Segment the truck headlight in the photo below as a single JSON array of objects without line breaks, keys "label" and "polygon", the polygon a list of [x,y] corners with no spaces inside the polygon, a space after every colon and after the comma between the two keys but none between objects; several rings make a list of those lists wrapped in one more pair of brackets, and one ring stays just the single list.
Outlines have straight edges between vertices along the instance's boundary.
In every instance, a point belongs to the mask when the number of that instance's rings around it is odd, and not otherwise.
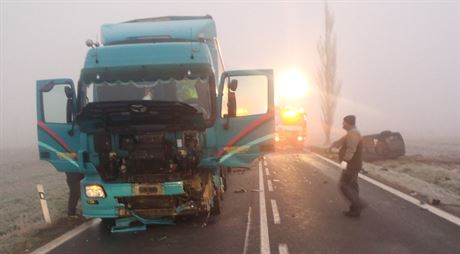
[{"label": "truck headlight", "polygon": [[297,139],[300,143],[301,140],[302,142],[304,138],[302,136],[298,136]]},{"label": "truck headlight", "polygon": [[281,141],[280,140],[279,136],[275,136],[275,141],[277,142]]},{"label": "truck headlight", "polygon": [[105,194],[103,187],[99,185],[93,184],[91,185],[86,185],[85,188],[85,192],[87,197],[90,198],[105,198],[106,195]]}]

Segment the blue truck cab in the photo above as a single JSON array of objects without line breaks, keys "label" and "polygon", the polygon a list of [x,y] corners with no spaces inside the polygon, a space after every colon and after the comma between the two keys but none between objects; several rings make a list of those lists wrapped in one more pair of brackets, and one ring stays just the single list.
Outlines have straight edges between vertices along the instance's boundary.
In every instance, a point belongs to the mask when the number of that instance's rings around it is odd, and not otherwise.
[{"label": "blue truck cab", "polygon": [[134,20],[120,23],[103,25],[101,31],[101,44],[87,41],[89,48],[78,82],[65,78],[36,81],[38,146],[40,159],[48,161],[60,172],[77,172],[85,175],[81,183],[81,202],[84,216],[90,218],[117,219],[112,231],[131,230],[130,223],[139,220],[143,225],[159,223],[170,223],[175,216],[190,214],[218,214],[225,181],[225,169],[229,167],[249,167],[250,163],[263,154],[272,151],[275,130],[274,115],[273,70],[247,70],[225,71],[217,38],[215,24],[211,16],[189,17],[172,16]]}]

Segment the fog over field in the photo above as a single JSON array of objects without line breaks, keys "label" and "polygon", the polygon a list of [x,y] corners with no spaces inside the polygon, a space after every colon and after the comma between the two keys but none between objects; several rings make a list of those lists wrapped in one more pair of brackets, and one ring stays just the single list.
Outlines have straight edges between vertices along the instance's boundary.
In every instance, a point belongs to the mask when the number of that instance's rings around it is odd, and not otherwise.
[{"label": "fog over field", "polygon": [[[261,68],[275,68],[275,75],[291,69],[299,70],[305,76],[309,86],[307,96],[290,103],[304,107],[308,115],[310,140],[322,143],[321,118],[315,83],[318,63],[317,43],[324,29],[323,1],[266,1],[251,1],[247,4],[242,1],[156,2],[70,1],[66,3],[58,3],[54,1],[1,1],[0,147],[4,149],[12,147],[36,147],[35,80],[51,78],[72,78],[76,83],[87,49],[84,43],[87,38],[96,39],[101,24],[119,22],[139,18],[173,15],[212,15],[216,22],[226,69]],[[342,116],[352,113],[358,116],[358,125],[363,133],[379,132],[386,129],[399,131],[406,137],[436,140],[440,138],[454,144],[460,144],[460,38],[460,2],[456,1],[350,1],[344,2],[332,1],[330,6],[335,16],[338,42],[338,77],[343,83],[341,97],[337,106],[334,137],[343,134],[340,125]],[[278,98],[278,103],[284,103],[282,98]]]},{"label": "fog over field", "polygon": [[[76,85],[88,48],[85,44],[86,39],[98,40],[100,25],[150,17],[212,15],[215,21],[226,70],[247,69],[275,69],[275,103],[281,105],[304,109],[307,115],[307,143],[324,145],[317,78],[319,62],[317,45],[324,32],[324,2],[303,0],[261,0],[139,1],[100,0],[26,1],[0,0],[0,199],[2,203],[0,210],[0,253],[9,253],[19,249],[27,253],[32,235],[45,226],[36,189],[37,184],[44,185],[53,222],[66,221],[68,189],[64,174],[58,172],[47,162],[38,160],[36,109],[36,79],[72,78]],[[335,30],[337,37],[337,77],[343,84],[335,115],[332,140],[344,134],[341,124],[343,116],[353,114],[357,116],[357,125],[363,134],[379,133],[384,130],[399,131],[404,136],[407,155],[396,159],[365,163],[363,173],[423,199],[422,203],[440,199],[442,209],[460,216],[460,0],[427,1],[423,0],[355,0],[351,1],[328,1],[335,18]],[[282,97],[286,89],[282,77],[287,73],[298,73],[304,82],[305,95],[293,98]],[[309,153],[289,154],[275,153],[270,156],[313,163]],[[328,166],[317,161],[317,169]],[[251,94],[266,95],[252,90],[247,90]]]}]

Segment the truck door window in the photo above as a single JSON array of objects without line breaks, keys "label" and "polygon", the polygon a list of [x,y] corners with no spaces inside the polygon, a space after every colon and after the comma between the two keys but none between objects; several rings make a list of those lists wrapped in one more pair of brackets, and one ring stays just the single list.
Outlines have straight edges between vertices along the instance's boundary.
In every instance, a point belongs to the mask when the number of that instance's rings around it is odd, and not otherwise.
[{"label": "truck door window", "polygon": [[67,113],[66,109],[67,103],[67,97],[65,91],[66,87],[71,87],[70,85],[65,84],[61,85],[54,85],[51,90],[47,91],[42,91],[43,105],[43,113],[44,121],[48,123],[67,123],[67,117],[66,119]]},{"label": "truck door window", "polygon": [[[264,114],[268,112],[268,80],[266,76],[262,75],[251,75],[247,76],[235,76],[227,77],[224,83],[224,86],[222,102],[222,112],[221,116],[224,117],[228,114],[228,102],[229,94],[235,98],[236,102],[236,116],[239,117],[244,116]],[[230,80],[237,80],[237,86],[236,90],[229,89]]]}]

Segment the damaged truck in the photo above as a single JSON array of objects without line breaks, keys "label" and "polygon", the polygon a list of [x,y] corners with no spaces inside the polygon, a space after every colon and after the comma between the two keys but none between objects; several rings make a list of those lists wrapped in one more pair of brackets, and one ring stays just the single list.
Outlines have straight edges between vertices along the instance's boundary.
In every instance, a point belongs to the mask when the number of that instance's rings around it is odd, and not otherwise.
[{"label": "damaged truck", "polygon": [[80,184],[83,215],[88,218],[101,218],[107,221],[113,221],[112,232],[121,232],[145,229],[147,224],[174,224],[174,218],[181,215],[207,215],[220,214],[222,197],[226,182],[226,169],[230,167],[249,167],[251,162],[274,149],[274,102],[272,70],[247,70],[225,71],[218,40],[214,20],[209,16],[176,16],[142,19],[113,24],[106,24],[101,27],[101,42],[87,41],[88,50],[77,84],[66,78],[38,80],[36,89],[38,145],[40,159],[48,161],[60,172],[84,173],[84,177]]}]

